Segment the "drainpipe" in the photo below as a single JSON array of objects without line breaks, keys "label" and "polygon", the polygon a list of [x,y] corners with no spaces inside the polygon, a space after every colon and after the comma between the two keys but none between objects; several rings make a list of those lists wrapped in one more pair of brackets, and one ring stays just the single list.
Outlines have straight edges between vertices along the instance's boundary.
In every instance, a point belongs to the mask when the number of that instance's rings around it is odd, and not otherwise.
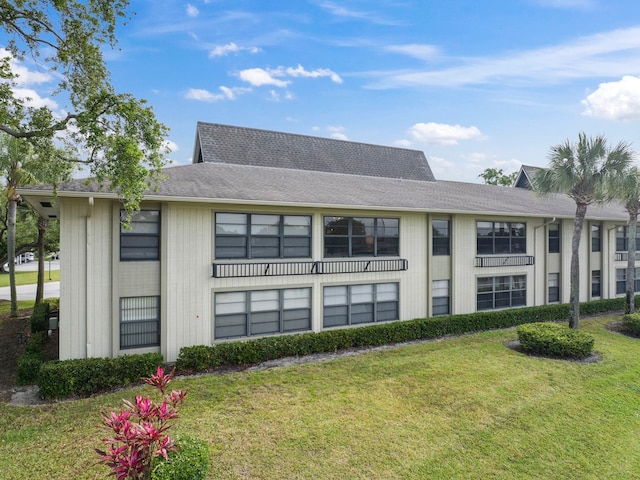
[{"label": "drainpipe", "polygon": [[93,357],[93,349],[92,340],[94,336],[94,327],[90,312],[90,306],[93,301],[91,291],[91,287],[93,283],[92,253],[93,235],[92,215],[94,206],[94,198],[89,196],[86,220],[86,238],[85,263],[86,285],[85,298],[86,302],[85,309],[86,335],[86,357],[89,358]]}]

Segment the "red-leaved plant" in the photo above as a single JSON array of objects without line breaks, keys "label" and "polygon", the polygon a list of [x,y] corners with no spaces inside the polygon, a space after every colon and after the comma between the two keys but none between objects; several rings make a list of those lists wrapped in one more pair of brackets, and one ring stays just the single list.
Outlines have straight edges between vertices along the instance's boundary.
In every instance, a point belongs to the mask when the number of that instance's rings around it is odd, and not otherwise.
[{"label": "red-leaved plant", "polygon": [[167,373],[159,366],[156,374],[141,380],[159,390],[163,403],[156,403],[148,397],[136,396],[135,403],[123,399],[124,408],[117,412],[102,413],[102,424],[111,436],[102,440],[107,446],[107,450],[94,449],[100,457],[100,462],[110,467],[114,476],[119,480],[142,480],[148,477],[153,459],[159,456],[168,459],[168,452],[175,450],[174,442],[167,433],[178,414],[177,407],[182,404],[186,395],[182,390],[167,392],[167,387],[173,376],[174,371]]}]

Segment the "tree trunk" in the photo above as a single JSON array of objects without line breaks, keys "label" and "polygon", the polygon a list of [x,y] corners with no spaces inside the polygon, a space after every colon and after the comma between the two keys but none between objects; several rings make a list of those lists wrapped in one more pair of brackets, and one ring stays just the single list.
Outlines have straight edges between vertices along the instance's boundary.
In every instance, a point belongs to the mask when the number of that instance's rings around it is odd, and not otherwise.
[{"label": "tree trunk", "polygon": [[10,316],[15,317],[18,315],[17,297],[15,271],[15,241],[16,227],[17,205],[18,199],[14,194],[9,198],[8,207],[8,219],[7,242],[8,258],[10,282],[10,289],[11,305]]},{"label": "tree trunk", "polygon": [[626,274],[625,297],[625,313],[635,313],[635,263],[636,242],[637,222],[637,213],[630,213],[628,233],[628,258]]},{"label": "tree trunk", "polygon": [[38,269],[37,286],[35,302],[36,305],[43,300],[44,292],[45,257],[45,247],[44,242],[46,229],[48,228],[48,220],[40,215],[37,223],[38,229],[38,241],[37,245],[38,251]]},{"label": "tree trunk", "polygon": [[581,203],[577,203],[576,213],[574,221],[574,228],[572,240],[572,251],[570,277],[570,313],[569,326],[575,329],[579,328],[580,310],[580,286],[579,282],[580,278],[579,261],[579,249],[583,225],[588,205]]}]

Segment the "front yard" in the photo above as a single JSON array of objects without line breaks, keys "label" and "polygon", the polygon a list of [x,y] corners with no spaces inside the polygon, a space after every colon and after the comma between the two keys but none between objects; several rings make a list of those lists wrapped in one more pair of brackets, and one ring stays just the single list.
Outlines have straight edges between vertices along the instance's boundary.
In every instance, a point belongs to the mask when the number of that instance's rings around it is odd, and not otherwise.
[{"label": "front yard", "polygon": [[[603,327],[618,317],[586,319],[581,327],[596,338],[595,350],[603,357],[598,363],[583,363],[528,357],[504,346],[516,337],[515,330],[502,330],[396,347],[323,362],[265,370],[250,370],[222,375],[207,375],[176,380],[172,386],[190,391],[175,430],[207,440],[211,450],[210,478],[245,479],[493,479],[640,479],[640,357],[640,341],[608,331]],[[0,450],[2,454],[1,478],[91,479],[108,477],[106,467],[97,465],[93,448],[100,446],[99,411],[119,408],[121,399],[151,392],[150,387],[139,387],[89,399],[36,407],[18,407],[0,403]]]}]

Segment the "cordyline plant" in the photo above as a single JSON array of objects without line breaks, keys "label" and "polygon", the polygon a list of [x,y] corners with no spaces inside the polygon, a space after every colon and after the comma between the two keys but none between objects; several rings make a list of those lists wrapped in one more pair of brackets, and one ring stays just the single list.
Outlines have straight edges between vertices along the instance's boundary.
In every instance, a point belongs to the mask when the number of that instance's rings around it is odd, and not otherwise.
[{"label": "cordyline plant", "polygon": [[167,392],[167,387],[173,376],[174,370],[167,374],[159,366],[156,374],[142,379],[146,383],[158,389],[162,397],[162,403],[153,402],[149,397],[136,396],[135,403],[123,399],[124,408],[117,412],[102,412],[102,423],[105,429],[111,432],[111,436],[102,440],[108,446],[107,450],[94,449],[100,457],[100,462],[110,467],[114,476],[119,480],[142,480],[148,478],[154,458],[161,456],[168,459],[168,452],[176,450],[174,442],[167,433],[178,414],[177,407],[182,404],[186,395],[182,390]]}]

